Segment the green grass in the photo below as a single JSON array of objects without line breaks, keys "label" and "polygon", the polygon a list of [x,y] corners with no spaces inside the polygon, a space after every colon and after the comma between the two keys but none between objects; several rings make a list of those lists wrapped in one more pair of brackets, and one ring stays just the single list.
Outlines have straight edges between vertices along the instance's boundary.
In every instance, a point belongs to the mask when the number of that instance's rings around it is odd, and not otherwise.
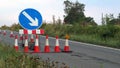
[{"label": "green grass", "polygon": [[120,48],[120,41],[113,38],[101,39],[99,36],[95,35],[87,35],[83,34],[85,35],[81,34],[83,35],[70,35],[71,38],[69,39],[73,40],[87,43],[96,44],[109,47]]},{"label": "green grass", "polygon": [[57,67],[70,68],[64,63],[60,63],[56,61],[53,61],[48,58],[47,60],[43,60],[41,57],[35,56],[28,56],[27,54],[19,52],[16,52],[12,47],[8,46],[7,46],[4,44],[0,44],[0,68],[59,68]]},{"label": "green grass", "polygon": [[84,27],[78,24],[70,25],[72,26],[65,24],[62,25],[58,24],[45,24],[41,27],[45,30],[45,35],[48,34],[50,36],[55,37],[57,35],[61,38],[65,38],[65,35],[68,34],[70,35],[70,40],[74,40],[75,41],[88,43],[95,44],[103,46],[111,47],[116,48],[120,48],[120,26],[89,26],[91,25],[87,26]]}]

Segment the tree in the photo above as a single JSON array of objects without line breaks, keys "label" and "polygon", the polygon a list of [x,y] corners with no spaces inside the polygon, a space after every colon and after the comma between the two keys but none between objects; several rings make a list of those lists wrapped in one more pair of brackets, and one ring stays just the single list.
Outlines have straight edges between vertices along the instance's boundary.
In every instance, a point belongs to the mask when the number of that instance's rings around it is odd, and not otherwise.
[{"label": "tree", "polygon": [[90,25],[88,24],[93,25],[97,25],[93,19],[92,17],[86,17],[84,14],[84,10],[85,12],[84,7],[85,9],[85,4],[79,3],[77,0],[74,4],[74,2],[69,2],[71,1],[68,0],[64,1],[65,8],[64,11],[66,15],[64,15],[64,20],[65,24],[76,24],[77,23],[81,25]]},{"label": "tree", "polygon": [[101,17],[102,23],[101,21],[102,25],[105,25],[105,20],[103,16],[103,12],[102,15],[102,19]]},{"label": "tree", "polygon": [[[110,25],[115,24],[115,19],[113,14],[106,14],[105,17],[103,17],[104,20],[106,25]],[[113,23],[113,21],[114,21],[114,22]]]},{"label": "tree", "polygon": [[55,21],[55,16],[53,14],[52,18],[53,20],[53,24],[55,24],[56,20]]},{"label": "tree", "polygon": [[118,15],[118,19],[120,19],[120,12]]},{"label": "tree", "polygon": [[77,1],[75,3],[71,2],[68,0],[66,0],[65,2],[64,0],[65,8],[64,10],[66,15],[65,14],[64,22],[66,23],[73,24],[75,22],[79,22],[79,21],[84,19],[85,17],[84,13],[84,9],[85,5],[80,3]]},{"label": "tree", "polygon": [[60,18],[61,17],[58,17],[57,22],[59,24],[63,23],[62,22]]},{"label": "tree", "polygon": [[120,14],[119,12],[117,19],[116,17],[115,19],[113,14],[106,14],[106,16],[104,18],[107,26],[108,25],[120,25]]},{"label": "tree", "polygon": [[18,24],[14,23],[10,26],[10,30],[14,30],[19,31],[17,30],[22,29],[22,27],[17,23]]},{"label": "tree", "polygon": [[64,0],[65,8],[64,10],[66,14],[69,14],[70,9],[71,11],[72,3],[68,0],[66,0],[65,2]]},{"label": "tree", "polygon": [[2,28],[0,29],[8,29],[10,28],[6,25],[4,25],[0,27]]}]

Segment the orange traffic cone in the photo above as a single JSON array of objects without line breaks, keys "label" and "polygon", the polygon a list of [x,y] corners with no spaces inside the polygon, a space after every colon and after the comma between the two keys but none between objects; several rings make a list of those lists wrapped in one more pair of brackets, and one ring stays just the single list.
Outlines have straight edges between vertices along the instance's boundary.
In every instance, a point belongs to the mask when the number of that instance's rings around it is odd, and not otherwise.
[{"label": "orange traffic cone", "polygon": [[15,39],[15,43],[14,48],[17,52],[18,50],[18,36],[16,34]]},{"label": "orange traffic cone", "polygon": [[67,33],[65,37],[66,37],[64,49],[65,50],[61,52],[68,52],[66,53],[70,52],[69,53],[73,51],[70,51],[69,42],[68,44],[69,35]]},{"label": "orange traffic cone", "polygon": [[65,52],[69,52],[70,50],[69,44],[68,43],[68,39],[66,39],[65,42],[64,50]]},{"label": "orange traffic cone", "polygon": [[57,35],[56,37],[56,44],[54,50],[56,52],[60,52],[59,42],[58,37]]},{"label": "orange traffic cone", "polygon": [[31,34],[30,44],[31,43],[35,42],[34,41],[33,34]]},{"label": "orange traffic cone", "polygon": [[25,39],[25,43],[24,48],[24,52],[28,52],[29,51],[28,42],[28,36],[26,34]]},{"label": "orange traffic cone", "polygon": [[38,42],[38,35],[36,35],[36,39],[34,49],[35,54],[36,53],[40,52],[40,48]]},{"label": "orange traffic cone", "polygon": [[10,38],[14,37],[13,32],[14,31],[11,31],[10,36]]},{"label": "orange traffic cone", "polygon": [[50,52],[49,42],[48,39],[48,35],[46,35],[46,44],[44,50],[44,52]]}]

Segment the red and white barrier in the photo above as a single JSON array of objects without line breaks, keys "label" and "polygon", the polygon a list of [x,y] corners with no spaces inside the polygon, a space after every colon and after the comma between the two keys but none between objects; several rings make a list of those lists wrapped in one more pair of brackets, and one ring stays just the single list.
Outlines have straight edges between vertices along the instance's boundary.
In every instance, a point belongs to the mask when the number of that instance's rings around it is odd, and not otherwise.
[{"label": "red and white barrier", "polygon": [[19,32],[19,34],[44,34],[44,30],[43,29],[37,30],[39,29],[33,30],[20,29]]}]

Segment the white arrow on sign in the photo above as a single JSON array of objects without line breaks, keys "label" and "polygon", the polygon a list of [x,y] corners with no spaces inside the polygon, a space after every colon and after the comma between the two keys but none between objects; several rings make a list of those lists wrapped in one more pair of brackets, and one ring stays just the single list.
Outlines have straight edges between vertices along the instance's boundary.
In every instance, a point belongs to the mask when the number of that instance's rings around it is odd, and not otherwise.
[{"label": "white arrow on sign", "polygon": [[26,12],[25,11],[21,13],[28,18],[31,22],[32,23],[28,23],[32,26],[38,26],[38,19],[36,17],[35,20]]}]

